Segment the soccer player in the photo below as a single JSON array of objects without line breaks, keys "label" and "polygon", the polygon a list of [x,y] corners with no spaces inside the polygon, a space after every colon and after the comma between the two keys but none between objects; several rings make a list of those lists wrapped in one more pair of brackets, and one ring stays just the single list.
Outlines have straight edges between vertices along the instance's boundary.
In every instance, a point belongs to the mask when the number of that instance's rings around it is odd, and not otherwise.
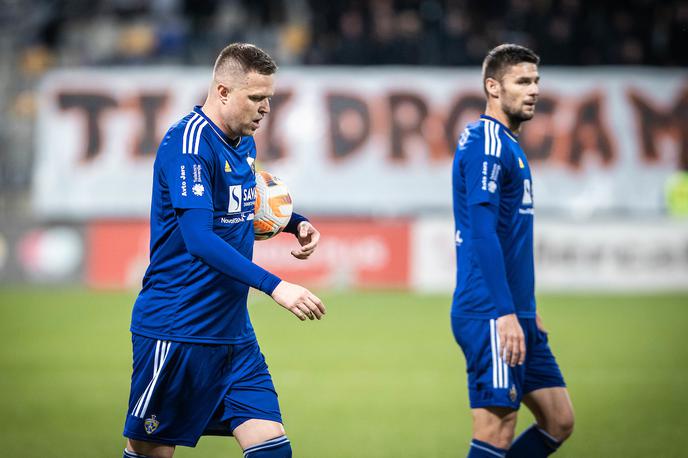
[{"label": "soccer player", "polygon": [[[490,51],[483,63],[483,86],[487,99],[485,114],[466,128],[460,137],[453,164],[453,193],[457,273],[451,316],[453,333],[466,358],[470,404],[473,418],[473,434],[468,457],[543,457],[552,454],[573,431],[573,410],[562,375],[548,344],[548,337],[536,312],[534,289],[533,228],[534,213],[531,172],[526,157],[519,144],[518,137],[522,123],[532,118],[539,93],[538,56],[526,47],[504,43]],[[537,422],[512,443],[518,411],[522,401],[533,413]]]},{"label": "soccer player", "polygon": [[[253,134],[269,111],[276,65],[269,55],[251,44],[236,43],[223,49],[216,61],[207,99],[169,129],[159,147],[154,165],[151,216],[151,261],[132,312],[133,371],[124,434],[128,439],[123,457],[172,458],[176,445],[195,446],[202,434],[233,435],[248,458],[291,458],[291,447],[283,426],[277,397],[266,362],[259,348],[246,306],[249,286],[266,293],[300,319],[321,319],[326,310],[320,299],[305,288],[286,282],[252,262],[256,149]],[[291,253],[300,260],[309,257],[319,241],[319,232],[303,217],[294,213],[285,231],[296,234],[300,247]]]}]

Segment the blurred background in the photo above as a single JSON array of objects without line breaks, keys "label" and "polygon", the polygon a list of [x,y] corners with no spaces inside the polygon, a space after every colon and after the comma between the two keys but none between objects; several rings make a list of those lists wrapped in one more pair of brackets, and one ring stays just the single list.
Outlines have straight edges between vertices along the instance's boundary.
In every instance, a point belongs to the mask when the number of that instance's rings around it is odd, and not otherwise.
[{"label": "blurred background", "polygon": [[[536,267],[540,309],[559,340],[553,342],[578,407],[579,430],[561,456],[680,456],[682,451],[666,445],[688,426],[685,419],[688,354],[678,337],[688,322],[688,3],[676,1],[495,0],[383,0],[379,1],[191,0],[34,1],[0,0],[0,344],[0,425],[7,456],[117,456],[129,377],[128,317],[148,259],[148,220],[153,159],[166,128],[204,100],[215,56],[228,42],[247,41],[266,49],[280,65],[271,115],[257,134],[259,167],[277,174],[290,186],[297,211],[310,216],[324,235],[317,253],[306,264],[288,257],[295,240],[285,235],[255,245],[255,261],[286,279],[314,288],[329,301],[333,316],[317,330],[302,330],[258,296],[252,297],[252,313],[281,394],[300,456],[461,456],[469,435],[462,357],[449,331],[448,315],[455,270],[451,194],[451,161],[459,134],[485,107],[479,66],[488,50],[504,41],[528,45],[541,56],[541,94],[536,117],[524,126],[520,140],[534,173]],[[300,402],[299,387],[321,380],[319,402]],[[209,449],[188,456],[215,456],[228,445],[207,439]],[[289,350],[319,345],[306,365]],[[419,411],[433,419],[422,433],[411,427]],[[85,442],[91,454],[73,445],[51,446],[65,437]],[[89,419],[77,436],[68,426]],[[89,347],[95,338],[109,359]],[[611,428],[612,444],[602,434]]]}]

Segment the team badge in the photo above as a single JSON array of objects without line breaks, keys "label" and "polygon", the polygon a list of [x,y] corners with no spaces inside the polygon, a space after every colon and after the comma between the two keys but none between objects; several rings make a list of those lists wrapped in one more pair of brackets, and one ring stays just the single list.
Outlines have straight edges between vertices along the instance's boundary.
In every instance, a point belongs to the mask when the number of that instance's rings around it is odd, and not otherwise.
[{"label": "team badge", "polygon": [[517,391],[515,385],[512,385],[509,391],[509,397],[512,402],[515,402],[517,397]]},{"label": "team badge", "polygon": [[151,417],[145,420],[144,425],[145,430],[147,434],[151,434],[156,430],[159,425],[159,421],[157,420],[156,415],[151,415]]},{"label": "team badge", "polygon": [[253,174],[255,175],[255,162],[254,158],[250,157],[248,157],[246,158],[247,162],[251,168]]},{"label": "team badge", "polygon": [[232,171],[230,166],[227,160],[225,162],[224,170],[227,174],[228,173]]},{"label": "team badge", "polygon": [[518,158],[519,166],[522,170],[525,167],[523,162],[521,158],[520,157]]}]

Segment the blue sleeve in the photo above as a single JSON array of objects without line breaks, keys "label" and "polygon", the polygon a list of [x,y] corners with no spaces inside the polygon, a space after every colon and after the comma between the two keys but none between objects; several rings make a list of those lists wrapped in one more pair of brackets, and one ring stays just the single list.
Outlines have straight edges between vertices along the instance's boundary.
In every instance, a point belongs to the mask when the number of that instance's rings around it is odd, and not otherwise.
[{"label": "blue sleeve", "polygon": [[158,153],[165,178],[168,184],[172,204],[175,209],[185,209],[196,208],[213,210],[212,189],[213,164],[211,146],[200,134],[192,136],[189,131],[196,132],[192,129],[184,129],[185,134],[178,132],[173,136],[165,139]]},{"label": "blue sleeve", "polygon": [[215,269],[234,279],[257,289],[269,295],[273,292],[281,280],[276,276],[257,265],[245,257],[229,244],[220,238],[213,230],[213,212],[206,209],[189,209],[177,212],[178,219],[184,241],[189,253],[198,258]]},{"label": "blue sleeve", "polygon": [[459,143],[459,151],[461,155],[462,172],[465,179],[467,199],[468,205],[485,203],[499,206],[503,165],[501,155],[501,141],[498,136],[492,135],[487,127],[482,131],[482,126],[470,131]]},{"label": "blue sleeve", "polygon": [[472,242],[477,258],[477,262],[499,316],[515,313],[513,298],[507,280],[504,259],[499,239],[496,232],[498,208],[488,204],[469,205],[469,215],[472,231]]},{"label": "blue sleeve", "polygon": [[289,223],[285,227],[283,231],[289,233],[296,235],[298,234],[298,226],[301,222],[305,221],[309,221],[307,218],[297,213],[293,212],[290,219]]}]

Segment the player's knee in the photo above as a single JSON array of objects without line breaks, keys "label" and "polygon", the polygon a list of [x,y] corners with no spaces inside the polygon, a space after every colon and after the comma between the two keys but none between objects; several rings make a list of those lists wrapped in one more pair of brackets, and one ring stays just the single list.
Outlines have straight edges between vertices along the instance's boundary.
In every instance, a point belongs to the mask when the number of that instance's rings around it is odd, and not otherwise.
[{"label": "player's knee", "polygon": [[123,458],[172,458],[174,454],[175,448],[174,446],[169,446],[145,441],[141,441],[129,439],[123,453]]},{"label": "player's knee", "polygon": [[286,435],[284,435],[249,447],[244,450],[244,458],[292,458],[292,451],[289,440]]},{"label": "player's knee", "polygon": [[575,421],[573,412],[568,412],[559,416],[556,422],[556,430],[553,435],[561,442],[567,439],[572,435],[574,428]]},{"label": "player's knee", "polygon": [[473,437],[481,441],[486,442],[499,448],[505,449],[509,447],[514,438],[517,415],[516,411],[503,415],[491,415],[474,419],[474,433]]},{"label": "player's knee", "polygon": [[566,411],[564,412],[559,412],[558,415],[547,422],[543,429],[549,434],[555,438],[558,442],[562,442],[569,438],[573,433],[575,421],[573,411]]}]

